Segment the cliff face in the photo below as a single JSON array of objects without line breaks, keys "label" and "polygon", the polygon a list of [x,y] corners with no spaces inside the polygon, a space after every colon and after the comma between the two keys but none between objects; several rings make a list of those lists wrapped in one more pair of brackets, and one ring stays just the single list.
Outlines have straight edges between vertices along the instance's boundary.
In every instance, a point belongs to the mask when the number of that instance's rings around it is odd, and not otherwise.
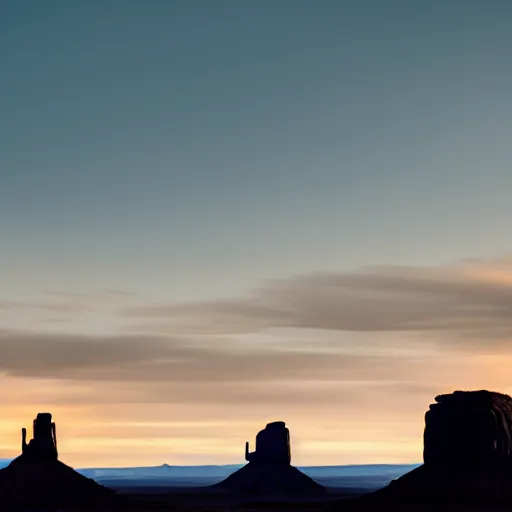
[{"label": "cliff face", "polygon": [[424,464],[411,472],[394,481],[388,486],[368,496],[368,501],[383,499],[402,500],[424,502],[430,500],[441,501],[510,500],[512,485],[512,398],[500,393],[481,390],[479,391],[456,391],[450,394],[437,396],[425,415],[424,444]]},{"label": "cliff face", "polygon": [[289,465],[291,461],[291,455],[289,431],[283,421],[268,423],[264,430],[260,431],[256,437],[256,448],[255,452],[249,452],[249,442],[246,443],[246,453],[245,457],[248,462],[260,462],[280,464],[285,464]]},{"label": "cliff face", "polygon": [[27,432],[25,428],[22,429],[22,455],[40,460],[45,459],[58,459],[56,431],[56,426],[52,419],[51,413],[39,413],[33,423],[33,438],[27,444]]},{"label": "cliff face", "polygon": [[474,392],[456,391],[452,394],[440,395],[435,398],[436,403],[431,405],[425,416],[424,447],[424,464],[455,465],[470,465],[490,463],[508,459],[512,454],[511,432],[512,428],[512,398],[503,394],[483,390]]}]

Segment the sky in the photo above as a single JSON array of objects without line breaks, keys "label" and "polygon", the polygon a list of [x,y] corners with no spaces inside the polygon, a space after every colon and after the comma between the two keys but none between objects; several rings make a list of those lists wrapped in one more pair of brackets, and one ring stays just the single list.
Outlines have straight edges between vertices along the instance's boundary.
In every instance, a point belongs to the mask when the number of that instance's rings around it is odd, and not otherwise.
[{"label": "sky", "polygon": [[508,370],[512,361],[512,244],[509,221],[512,217],[512,136],[510,0],[387,0],[87,0],[5,0],[0,5],[0,333],[0,458],[19,454],[22,426],[29,427],[37,412],[49,410],[56,420],[61,460],[76,467],[175,464],[243,463],[244,447],[268,421],[285,420],[290,428],[294,465],[421,462],[424,413],[437,394],[460,389],[491,389],[512,393]]}]

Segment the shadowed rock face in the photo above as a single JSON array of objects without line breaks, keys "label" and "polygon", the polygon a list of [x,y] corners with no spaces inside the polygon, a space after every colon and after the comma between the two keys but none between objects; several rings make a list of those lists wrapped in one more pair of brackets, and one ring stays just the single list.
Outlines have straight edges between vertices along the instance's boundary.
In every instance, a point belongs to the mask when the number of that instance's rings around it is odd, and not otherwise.
[{"label": "shadowed rock face", "polygon": [[28,457],[40,459],[46,458],[53,459],[58,459],[56,432],[56,427],[54,422],[52,422],[52,415],[49,413],[39,413],[33,423],[33,437],[28,444],[26,438],[27,431],[24,427],[22,430],[22,454]]},{"label": "shadowed rock face", "polygon": [[248,495],[293,497],[298,496],[309,496],[322,495],[326,489],[291,465],[290,435],[285,423],[280,421],[267,424],[266,428],[258,433],[256,440],[256,452],[249,452],[249,443],[246,443],[246,459],[249,463],[215,486],[234,492]]},{"label": "shadowed rock face", "polygon": [[431,405],[425,416],[424,445],[424,464],[411,472],[394,481],[387,487],[367,497],[371,501],[375,499],[422,500],[497,500],[510,499],[512,486],[512,450],[511,441],[512,419],[512,398],[504,394],[482,390],[480,391],[456,391],[452,394],[440,395],[435,398],[436,403]]},{"label": "shadowed rock face", "polygon": [[431,405],[425,416],[424,447],[424,460],[425,464],[471,465],[496,462],[510,457],[512,453],[511,439],[512,419],[512,400],[508,395],[486,391],[476,391],[472,392],[456,391],[451,394],[436,396],[436,403]]},{"label": "shadowed rock face", "polygon": [[248,462],[261,462],[290,465],[291,459],[290,440],[289,431],[286,427],[284,422],[274,422],[266,425],[266,428],[258,433],[256,437],[256,452],[249,453],[249,442],[246,443],[246,453],[245,457]]}]

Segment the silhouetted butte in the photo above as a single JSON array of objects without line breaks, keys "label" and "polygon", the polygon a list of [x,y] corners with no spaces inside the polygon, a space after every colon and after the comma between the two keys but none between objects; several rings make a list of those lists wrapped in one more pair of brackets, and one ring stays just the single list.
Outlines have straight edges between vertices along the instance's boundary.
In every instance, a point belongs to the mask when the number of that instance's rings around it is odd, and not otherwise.
[{"label": "silhouetted butte", "polygon": [[11,462],[6,468],[0,470],[0,509],[7,504],[11,505],[51,505],[82,504],[97,502],[115,496],[114,492],[83,476],[58,460],[56,429],[50,413],[39,413],[33,423],[33,438],[27,443],[26,437],[27,433],[25,428],[22,429],[22,454]]},{"label": "silhouetted butte", "polygon": [[33,439],[26,443],[27,435],[26,427],[22,429],[22,453],[25,457],[29,457],[35,459],[58,459],[56,431],[56,427],[55,423],[51,421],[52,417],[50,413],[39,413],[33,421]]},{"label": "silhouetted butte", "polygon": [[394,481],[389,486],[374,493],[366,498],[410,500],[502,500],[510,498],[512,486],[512,399],[509,395],[483,390],[478,391],[456,391],[450,394],[440,395],[435,398],[436,403],[431,405],[425,415],[423,465]]},{"label": "silhouetted butte", "polygon": [[326,491],[323,487],[291,465],[291,456],[289,431],[284,422],[278,421],[267,424],[266,428],[258,433],[256,437],[256,448],[254,452],[249,452],[249,442],[246,443],[245,458],[249,463],[215,486],[248,495],[285,496],[294,496],[321,495]]}]

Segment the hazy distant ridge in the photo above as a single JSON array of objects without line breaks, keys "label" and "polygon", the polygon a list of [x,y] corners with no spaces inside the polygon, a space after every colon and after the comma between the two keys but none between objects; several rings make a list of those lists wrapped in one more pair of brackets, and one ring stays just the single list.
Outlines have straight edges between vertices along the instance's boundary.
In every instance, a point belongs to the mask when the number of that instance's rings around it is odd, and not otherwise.
[{"label": "hazy distant ridge", "polygon": [[[161,466],[146,467],[112,468],[86,468],[77,470],[83,475],[92,478],[105,485],[110,485],[114,487],[162,486],[177,487],[214,485],[244,465],[172,466],[165,464]],[[420,464],[410,465],[371,464],[369,465],[314,466],[300,466],[300,470],[321,484],[330,487],[356,488],[375,489],[386,485],[392,480],[410,471]]]},{"label": "hazy distant ridge", "polygon": [[[220,481],[243,466],[245,464],[221,465],[186,466],[176,466],[164,464],[160,466],[115,468],[87,468],[77,469],[78,472],[103,484],[118,487],[128,486],[132,487],[147,486],[190,487],[211,485]],[[299,469],[319,483],[328,487],[377,489],[417,467],[419,464],[398,465],[388,464],[370,464],[368,465],[311,466],[300,466]],[[0,459],[0,468],[7,466],[12,459]]]}]

